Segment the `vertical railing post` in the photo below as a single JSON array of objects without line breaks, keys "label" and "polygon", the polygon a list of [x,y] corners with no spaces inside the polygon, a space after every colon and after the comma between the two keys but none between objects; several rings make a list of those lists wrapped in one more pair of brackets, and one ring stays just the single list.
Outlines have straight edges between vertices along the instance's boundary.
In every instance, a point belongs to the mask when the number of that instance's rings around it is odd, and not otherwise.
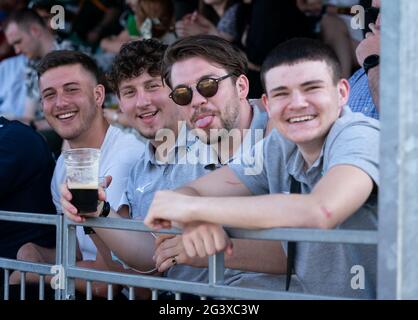
[{"label": "vertical railing post", "polygon": [[[64,228],[63,223],[64,219],[62,214],[58,214],[57,216],[56,231],[56,265],[59,266],[63,266],[63,235],[64,237],[63,228]],[[60,288],[56,288],[55,291],[55,300],[58,300],[65,299],[64,295],[64,291]],[[49,285],[51,284],[46,284]]]},{"label": "vertical railing post", "polygon": [[418,83],[418,21],[418,1],[402,0],[382,0],[381,87],[381,152],[379,210],[379,250],[378,273],[378,299],[418,299],[418,256],[416,248],[418,247],[418,198],[417,194],[418,168],[418,107],[417,103]]},{"label": "vertical railing post", "polygon": [[68,278],[68,267],[74,267],[76,263],[76,226],[72,225],[69,225],[67,218],[64,218],[64,222],[63,255],[63,262],[65,274],[65,299],[70,300],[75,299],[75,278]]},{"label": "vertical railing post", "polygon": [[223,284],[224,280],[224,256],[223,252],[221,252],[209,257],[208,266],[209,280],[209,284],[212,285],[219,284]]}]

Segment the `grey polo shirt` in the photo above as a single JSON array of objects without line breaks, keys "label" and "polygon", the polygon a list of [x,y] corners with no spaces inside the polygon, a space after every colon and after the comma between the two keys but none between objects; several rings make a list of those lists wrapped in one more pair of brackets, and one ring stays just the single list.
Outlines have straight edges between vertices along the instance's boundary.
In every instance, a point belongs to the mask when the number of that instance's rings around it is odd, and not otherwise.
[{"label": "grey polo shirt", "polygon": [[[304,160],[296,145],[286,140],[275,130],[265,139],[263,148],[264,152],[263,171],[258,175],[246,175],[244,171],[245,165],[230,164],[230,167],[244,184],[256,195],[272,193],[288,193],[290,189],[290,175],[301,183],[302,193],[310,193],[324,174],[337,165],[350,165],[361,169],[371,177],[377,187],[379,183],[378,161],[379,149],[379,122],[358,113],[354,113],[346,106],[343,110],[341,117],[335,122],[326,139],[319,158],[306,172],[304,168]],[[337,244],[305,243],[298,243],[296,251],[295,270],[305,292],[323,295],[334,295],[347,297],[372,299],[376,297],[376,280],[377,250],[376,246]],[[355,213],[340,225],[336,229],[377,230],[377,192],[373,192],[365,204]],[[364,290],[351,285],[355,280],[355,272],[359,267],[365,274]]]}]

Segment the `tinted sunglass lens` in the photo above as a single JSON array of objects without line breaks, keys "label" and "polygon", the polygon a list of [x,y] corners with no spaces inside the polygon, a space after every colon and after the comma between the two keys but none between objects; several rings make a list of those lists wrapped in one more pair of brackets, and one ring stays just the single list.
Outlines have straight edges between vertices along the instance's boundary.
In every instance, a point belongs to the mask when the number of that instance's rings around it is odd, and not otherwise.
[{"label": "tinted sunglass lens", "polygon": [[199,82],[196,88],[201,95],[207,98],[212,97],[217,93],[218,89],[218,84],[216,80],[214,79],[204,79],[200,81]]},{"label": "tinted sunglass lens", "polygon": [[184,87],[178,87],[180,88],[176,88],[172,93],[172,98],[175,103],[182,106],[186,105],[190,103],[192,99],[192,92],[190,88]]}]

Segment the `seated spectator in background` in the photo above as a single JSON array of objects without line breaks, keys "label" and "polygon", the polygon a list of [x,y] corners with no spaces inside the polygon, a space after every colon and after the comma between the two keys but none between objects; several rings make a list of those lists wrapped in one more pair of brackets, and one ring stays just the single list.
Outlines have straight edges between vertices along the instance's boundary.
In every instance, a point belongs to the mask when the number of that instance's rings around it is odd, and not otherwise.
[{"label": "seated spectator in background", "polygon": [[358,43],[363,40],[363,33],[361,29],[356,29],[352,28],[351,23],[353,17],[352,8],[358,5],[362,5],[364,1],[358,0],[329,0],[326,7],[326,13],[331,14],[338,15],[339,18],[344,21],[350,35],[351,39]]},{"label": "seated spectator in background", "polygon": [[100,41],[100,48],[105,52],[117,54],[123,44],[140,36],[138,29],[136,21],[135,12],[138,5],[139,0],[127,0],[126,3],[129,7],[125,23],[125,27],[123,31],[122,31],[117,35],[113,35],[105,38]]},{"label": "seated spectator in background", "polygon": [[358,45],[363,38],[363,32],[359,29],[356,30],[351,27],[351,21],[353,17],[351,13],[351,7],[359,4],[359,0],[330,0],[326,8],[326,14],[322,17],[321,24],[321,39],[327,44],[333,48],[337,55],[342,66],[343,73],[343,77],[348,79],[352,75],[354,68],[358,69],[358,64],[355,53]]},{"label": "seated spectator in background", "polygon": [[184,16],[181,20],[176,23],[176,33],[181,37],[202,34],[215,35],[223,38],[231,42],[240,43],[248,20],[246,16],[240,16],[248,12],[247,8],[242,0],[199,0],[199,10]]},{"label": "seated spectator in background", "polygon": [[[54,51],[45,56],[38,66],[39,81],[44,111],[47,120],[62,138],[68,141],[70,148],[96,148],[101,150],[99,166],[99,175],[103,177],[108,175],[112,176],[112,183],[106,191],[107,197],[111,207],[116,208],[126,186],[129,170],[140,157],[143,152],[143,144],[132,135],[125,134],[115,127],[111,127],[103,117],[102,108],[105,93],[103,83],[103,77],[94,61],[84,54],[73,51]],[[108,270],[112,264],[110,252],[96,235],[87,236],[81,227],[77,227],[77,238],[81,252],[77,256],[77,265],[97,269]],[[66,171],[63,156],[59,156],[51,185],[53,200],[58,213],[62,212],[60,204],[60,185],[65,182]],[[21,258],[30,260],[34,256],[47,257],[45,261],[39,260],[34,262],[42,262],[53,263],[55,255],[55,249],[46,249],[34,244],[28,244],[20,249]],[[103,296],[107,295],[107,285],[95,283],[93,292]],[[77,290],[84,291],[85,281],[76,281]],[[37,281],[37,276],[35,276],[31,281]]]},{"label": "seated spectator in background", "polygon": [[297,4],[300,10],[306,14],[312,22],[313,31],[317,34],[321,40],[332,48],[336,53],[342,66],[343,74],[343,78],[348,78],[352,75],[353,69],[358,66],[355,54],[355,50],[358,44],[363,38],[362,30],[355,30],[351,28],[351,20],[352,18],[351,7],[359,4],[359,0],[331,0],[327,1],[321,0],[297,0]]},{"label": "seated spectator in background", "polygon": [[[135,20],[138,34],[133,38],[144,39],[149,39],[154,38],[159,40],[165,44],[171,44],[176,40],[176,36],[174,32],[174,10],[172,0],[139,0],[134,8]],[[116,42],[111,44],[105,41],[101,43],[105,46],[104,49],[108,50],[105,54],[98,52],[95,57],[102,69],[108,72],[116,53],[118,52],[122,43],[127,42],[124,36],[122,39],[116,39]],[[131,37],[128,41],[133,39]]]},{"label": "seated spectator in background", "polygon": [[174,31],[174,7],[171,0],[140,0],[140,1],[135,12],[136,19],[141,39],[147,39],[154,38],[158,39],[163,43],[168,45],[174,42],[176,38]]},{"label": "seated spectator in background", "polygon": [[113,35],[120,33],[122,28],[119,24],[119,17],[123,9],[123,0],[96,0],[94,1],[80,1],[80,6],[72,25],[72,35],[71,39],[77,44],[88,45],[92,47],[94,52],[101,39]]},{"label": "seated spectator in background", "polygon": [[[100,44],[101,49],[105,51],[117,54],[124,43],[134,39],[145,39],[156,38],[165,44],[170,44],[174,42],[176,38],[173,25],[174,21],[174,8],[171,0],[130,0],[128,3],[133,12],[132,18],[128,18],[128,27],[117,36],[115,36],[103,39]],[[128,29],[129,23],[131,24],[130,29]]]},{"label": "seated spectator in background", "polygon": [[[50,190],[50,185],[55,163],[44,139],[31,128],[17,121],[10,121],[0,116],[0,210],[22,212],[31,212],[49,214],[55,213]],[[19,248],[26,243],[30,242],[40,246],[55,247],[55,228],[51,226],[4,221],[0,221],[0,257],[16,259]],[[4,278],[2,269],[0,275],[0,288],[1,290]]]},{"label": "seated spectator in background", "polygon": [[367,34],[365,38],[359,45],[356,51],[358,62],[362,68],[355,73],[350,79],[350,85],[352,88],[350,95],[349,105],[354,112],[361,112],[375,119],[379,119],[380,105],[379,97],[380,61],[380,35],[381,31],[380,0],[373,0],[371,9],[367,10],[365,19],[373,22],[369,25],[371,31]]},{"label": "seated spectator in background", "polygon": [[[314,40],[296,39],[280,45],[268,56],[261,71],[266,93],[263,97],[263,102],[276,129],[262,142],[263,152],[256,148],[248,155],[263,157],[263,172],[249,176],[246,167],[249,163],[247,156],[242,157],[241,164],[231,164],[197,180],[176,191],[161,191],[156,194],[144,224],[155,229],[171,227],[174,222],[183,226],[183,242],[189,257],[209,255],[225,249],[229,252],[234,251],[225,233],[217,232],[208,237],[197,226],[203,222],[253,229],[278,227],[375,230],[377,226],[377,188],[379,184],[379,122],[359,113],[353,113],[347,105],[349,90],[348,81],[341,78],[341,68],[337,58],[331,49]],[[376,298],[376,273],[377,247],[372,245],[364,246],[323,243],[298,243],[288,246],[288,257],[305,292],[314,294],[361,298]],[[351,285],[353,275],[350,271],[355,264],[364,267],[364,286],[359,290]]]},{"label": "seated spectator in background", "polygon": [[[53,50],[67,49],[73,47],[68,41],[60,41],[55,38],[48,26],[46,26],[45,21],[34,11],[30,9],[23,9],[12,13],[8,18],[5,24],[5,33],[8,41],[14,48],[16,54],[23,54],[28,58],[26,68],[26,77],[21,81],[26,83],[26,96],[23,115],[19,120],[32,125],[45,136],[52,151],[57,155],[61,149],[62,141],[51,128],[45,120],[42,110],[36,70],[36,66],[40,59],[44,57],[49,52]],[[17,105],[16,108],[21,108]]]},{"label": "seated spectator in background", "polygon": [[2,0],[0,3],[0,61],[8,57],[13,56],[13,48],[9,44],[5,36],[4,31],[3,24],[9,14],[13,11],[24,8],[26,5],[27,0]]},{"label": "seated spectator in background", "polygon": [[263,91],[260,80],[260,68],[268,53],[279,44],[289,39],[296,37],[310,37],[312,36],[307,17],[298,9],[294,0],[259,0],[252,1],[247,33],[245,39],[243,40],[244,50],[249,60],[249,70],[248,75],[251,85],[249,98],[258,98],[262,95]]}]

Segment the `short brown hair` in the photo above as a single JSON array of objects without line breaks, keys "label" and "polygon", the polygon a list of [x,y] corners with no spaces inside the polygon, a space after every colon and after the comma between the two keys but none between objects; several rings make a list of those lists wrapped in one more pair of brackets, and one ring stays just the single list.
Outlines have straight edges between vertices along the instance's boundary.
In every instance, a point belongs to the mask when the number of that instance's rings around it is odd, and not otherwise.
[{"label": "short brown hair", "polygon": [[301,62],[314,61],[323,61],[332,69],[332,78],[335,85],[342,77],[342,69],[338,58],[333,50],[328,46],[320,41],[306,38],[294,38],[296,39],[289,40],[279,45],[269,53],[261,68],[260,76],[264,91],[266,90],[265,79],[265,75],[269,70],[282,65],[294,65]]},{"label": "short brown hair", "polygon": [[162,74],[167,84],[171,87],[171,70],[174,63],[193,57],[201,57],[222,67],[229,73],[237,77],[247,73],[248,61],[244,53],[235,46],[226,40],[216,36],[208,35],[198,35],[196,36],[187,37],[177,41],[169,47],[164,56],[162,68]]},{"label": "short brown hair", "polygon": [[42,59],[37,66],[38,79],[43,74],[50,69],[56,68],[62,66],[79,64],[94,77],[98,84],[102,84],[105,85],[105,80],[103,74],[99,68],[96,63],[92,58],[85,54],[77,51],[67,50],[57,50],[49,53]]},{"label": "short brown hair", "polygon": [[147,40],[139,40],[130,42],[123,45],[119,53],[114,60],[110,71],[107,76],[110,85],[114,91],[119,95],[119,86],[122,81],[137,77],[146,72],[153,76],[161,76],[161,65],[164,53],[167,47],[167,46],[155,39],[149,39]]}]

